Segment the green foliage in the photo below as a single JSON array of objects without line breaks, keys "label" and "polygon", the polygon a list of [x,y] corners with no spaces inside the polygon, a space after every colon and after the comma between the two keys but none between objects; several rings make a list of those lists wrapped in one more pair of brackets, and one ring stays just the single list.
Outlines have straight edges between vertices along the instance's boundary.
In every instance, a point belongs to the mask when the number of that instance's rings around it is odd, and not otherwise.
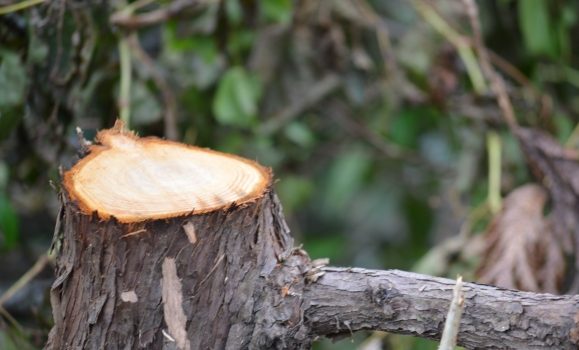
[{"label": "green foliage", "polygon": [[262,8],[263,14],[266,20],[274,22],[284,23],[288,23],[291,19],[292,15],[292,0],[270,0],[262,2]]},{"label": "green foliage", "polygon": [[340,213],[344,210],[346,205],[360,189],[364,182],[364,178],[370,166],[370,160],[367,154],[357,147],[344,152],[333,161],[328,171],[325,175],[324,198],[324,209],[328,215],[336,215]]},{"label": "green foliage", "polygon": [[257,120],[257,114],[258,104],[261,93],[261,87],[258,79],[240,66],[236,66],[229,69],[223,76],[218,86],[213,105],[213,112],[217,120],[220,124],[240,127],[248,127],[254,125]]},{"label": "green foliage", "polygon": [[26,86],[26,74],[24,66],[21,64],[19,56],[12,52],[1,50],[0,55],[1,62],[0,67],[0,107],[5,107],[14,106],[22,103],[24,93]]},{"label": "green foliage", "polygon": [[430,207],[429,207],[424,198],[417,198],[410,195],[403,199],[404,211],[406,214],[406,219],[410,234],[411,245],[413,248],[412,252],[408,252],[418,258],[423,255],[427,250],[428,236],[432,226],[433,218],[433,214]]},{"label": "green foliage", "polygon": [[17,244],[19,237],[19,220],[17,215],[12,205],[6,195],[0,192],[0,230],[1,236],[0,247],[7,249],[12,249]]},{"label": "green foliage", "polygon": [[24,94],[27,82],[25,69],[20,61],[20,57],[16,54],[12,52],[4,50],[0,50],[0,141],[8,136],[8,135],[21,119],[21,108],[24,98]]},{"label": "green foliage", "polygon": [[0,162],[0,248],[11,249],[15,247],[19,239],[19,219],[6,193],[9,177],[9,170],[5,163]]},{"label": "green foliage", "polygon": [[421,134],[426,130],[430,129],[435,125],[434,120],[434,111],[426,108],[408,108],[400,111],[400,113],[392,122],[390,126],[389,135],[393,141],[402,146],[410,148],[417,148]]},{"label": "green foliage", "polygon": [[307,124],[297,121],[299,122],[292,122],[284,129],[284,133],[286,137],[297,145],[302,147],[306,149],[312,146],[315,142],[316,138],[311,129]]},{"label": "green foliage", "polygon": [[546,54],[554,57],[557,53],[557,41],[552,32],[551,20],[549,14],[549,2],[542,0],[526,0],[524,1],[518,1],[518,13],[525,44],[530,53],[537,54]]}]

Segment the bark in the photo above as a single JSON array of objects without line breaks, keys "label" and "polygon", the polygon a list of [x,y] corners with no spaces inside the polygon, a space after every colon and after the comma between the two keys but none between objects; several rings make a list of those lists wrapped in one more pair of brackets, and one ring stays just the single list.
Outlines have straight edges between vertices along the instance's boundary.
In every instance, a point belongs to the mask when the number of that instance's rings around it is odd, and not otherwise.
[{"label": "bark", "polygon": [[[317,337],[347,335],[359,330],[379,330],[439,339],[455,281],[398,271],[379,271],[325,267],[323,261],[311,261],[303,250],[295,248],[279,202],[272,188],[271,175],[257,164],[235,157],[152,138],[141,139],[116,128],[97,134],[97,143],[89,148],[87,155],[65,174],[61,214],[55,231],[57,255],[57,278],[52,287],[51,294],[55,324],[50,334],[46,349],[308,349]],[[466,304],[458,337],[458,343],[470,349],[576,349],[579,337],[579,297],[518,292],[483,285],[464,283]],[[197,193],[204,193],[207,198],[195,198]],[[221,166],[210,167],[213,160]],[[190,164],[196,158],[200,164]]]},{"label": "bark", "polygon": [[[328,336],[347,335],[359,330],[370,329],[405,334],[434,339],[440,339],[453,291],[455,281],[396,270],[379,271],[354,268],[341,268],[327,267],[322,269],[325,275],[315,283],[306,287],[304,298],[309,305],[304,314],[312,334]],[[577,349],[579,312],[579,296],[540,294],[516,291],[472,283],[464,283],[465,305],[458,337],[458,344],[468,349]]]}]

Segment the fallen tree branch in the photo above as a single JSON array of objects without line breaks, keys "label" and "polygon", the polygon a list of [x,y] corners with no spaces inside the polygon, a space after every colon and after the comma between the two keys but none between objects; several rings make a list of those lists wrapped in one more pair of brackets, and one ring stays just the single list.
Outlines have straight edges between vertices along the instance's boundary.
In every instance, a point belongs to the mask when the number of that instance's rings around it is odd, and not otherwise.
[{"label": "fallen tree branch", "polygon": [[[441,337],[447,311],[452,297],[455,281],[451,280],[395,270],[380,271],[355,268],[324,267],[323,276],[304,290],[304,299],[308,304],[305,310],[305,319],[313,334],[331,337],[369,329],[404,334],[409,334],[425,338],[437,339]],[[516,291],[472,283],[463,283],[465,308],[460,324],[457,344],[469,349],[577,349],[579,338],[575,318],[578,314],[579,296],[559,296]]]}]

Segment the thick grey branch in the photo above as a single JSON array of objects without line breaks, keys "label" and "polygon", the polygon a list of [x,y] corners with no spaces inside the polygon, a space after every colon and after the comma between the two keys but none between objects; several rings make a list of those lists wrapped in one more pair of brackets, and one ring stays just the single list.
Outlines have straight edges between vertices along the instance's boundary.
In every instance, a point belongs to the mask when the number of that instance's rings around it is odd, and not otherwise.
[{"label": "thick grey branch", "polygon": [[[304,298],[308,303],[304,317],[314,335],[330,336],[370,329],[437,339],[441,336],[455,281],[395,270],[380,271],[355,268],[343,268],[325,267],[323,276],[304,290]],[[466,282],[463,287],[465,299],[465,308],[458,337],[458,344],[470,349],[577,349],[578,340],[575,319],[579,320],[579,296],[559,296],[515,291]]]}]

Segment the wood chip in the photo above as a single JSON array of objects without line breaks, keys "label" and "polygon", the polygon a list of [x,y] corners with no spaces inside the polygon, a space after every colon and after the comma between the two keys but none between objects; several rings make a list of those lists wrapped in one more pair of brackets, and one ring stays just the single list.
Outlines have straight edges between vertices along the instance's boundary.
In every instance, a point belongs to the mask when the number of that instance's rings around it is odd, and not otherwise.
[{"label": "wood chip", "polygon": [[197,239],[194,224],[193,226],[192,222],[188,221],[187,223],[183,225],[183,229],[187,236],[191,244],[195,244],[197,241]]}]

